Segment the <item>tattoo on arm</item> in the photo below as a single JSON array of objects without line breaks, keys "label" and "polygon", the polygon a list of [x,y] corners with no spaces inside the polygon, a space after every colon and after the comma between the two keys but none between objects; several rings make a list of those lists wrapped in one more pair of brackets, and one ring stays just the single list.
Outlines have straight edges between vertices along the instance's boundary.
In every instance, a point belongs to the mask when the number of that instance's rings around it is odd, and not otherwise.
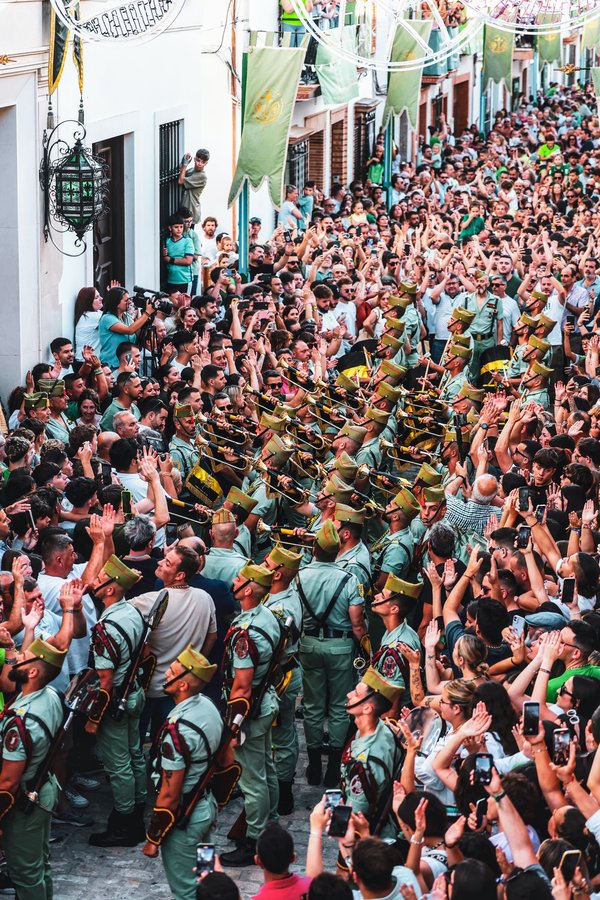
[{"label": "tattoo on arm", "polygon": [[418,705],[423,701],[425,695],[422,684],[419,670],[410,668],[410,691],[413,704]]}]

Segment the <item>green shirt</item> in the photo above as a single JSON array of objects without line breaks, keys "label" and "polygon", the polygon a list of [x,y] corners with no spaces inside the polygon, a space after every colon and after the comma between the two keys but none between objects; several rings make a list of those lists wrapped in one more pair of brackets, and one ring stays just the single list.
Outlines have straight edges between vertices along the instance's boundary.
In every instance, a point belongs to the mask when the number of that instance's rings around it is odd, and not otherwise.
[{"label": "green shirt", "polygon": [[563,684],[571,677],[577,675],[581,675],[600,679],[600,666],[587,665],[578,668],[566,669],[563,674],[549,680],[547,688],[547,702],[556,702],[558,695],[558,691]]},{"label": "green shirt", "polygon": [[294,580],[285,590],[273,595],[269,594],[264,601],[264,606],[274,614],[283,626],[288,616],[292,616],[293,622],[291,639],[284,653],[283,660],[287,661],[297,652],[303,621],[303,610],[299,595]]},{"label": "green shirt", "polygon": [[463,301],[463,307],[471,312],[475,312],[475,317],[470,325],[467,333],[471,335],[479,334],[492,338],[496,338],[496,326],[498,321],[502,319],[503,315],[503,307],[501,299],[495,297],[488,293],[484,303],[480,308],[476,294],[467,294]]},{"label": "green shirt", "polygon": [[126,678],[132,659],[135,654],[141,640],[144,627],[144,621],[139,611],[126,600],[123,599],[105,609],[99,619],[110,638],[117,645],[119,660],[113,660],[101,642],[93,642],[94,666],[97,670],[103,670],[110,669],[114,670],[113,683],[115,687],[120,686]]},{"label": "green shirt", "polygon": [[212,547],[207,553],[204,567],[202,570],[202,575],[208,578],[220,580],[226,582],[230,587],[234,579],[249,560],[235,549]]},{"label": "green shirt", "polygon": [[388,531],[372,546],[373,568],[373,581],[376,582],[382,572],[391,573],[402,578],[408,571],[411,562],[415,540],[409,527],[393,533]]},{"label": "green shirt", "polygon": [[371,564],[369,550],[361,540],[357,545],[342,553],[336,558],[336,564],[346,571],[350,572],[356,576],[365,594],[370,590],[371,584]]},{"label": "green shirt", "polygon": [[[163,771],[177,771],[186,770],[183,786],[183,793],[190,791],[198,782],[206,770],[210,758],[219,745],[223,728],[223,721],[217,709],[209,699],[201,694],[189,698],[176,705],[168,717],[168,724],[177,724],[177,730],[187,747],[187,753],[184,757],[181,743],[175,743],[167,730],[161,744],[161,763]],[[207,741],[205,741],[196,729],[200,728]]]},{"label": "green shirt", "polygon": [[103,431],[113,431],[113,420],[116,413],[123,411],[130,411],[139,422],[141,418],[141,414],[136,404],[134,404],[129,408],[125,406],[115,399],[105,411],[100,421],[100,429]]},{"label": "green shirt", "polygon": [[[234,677],[236,669],[244,669],[253,668],[252,687],[256,688],[260,686],[268,668],[272,656],[281,636],[281,630],[276,616],[262,602],[258,606],[240,613],[233,620],[230,627],[231,636],[226,645],[226,656],[229,670]],[[266,693],[259,713],[265,715],[271,707],[274,692],[272,689]],[[252,641],[256,650],[256,656],[251,652],[250,641]]]},{"label": "green shirt", "polygon": [[[350,632],[352,628],[349,612],[350,606],[364,604],[363,591],[356,576],[345,571],[335,563],[313,560],[310,564],[303,568],[299,574],[297,580],[300,598],[304,609],[304,631],[319,628],[319,622],[311,615],[311,611],[318,617],[322,618],[327,610],[334,595],[338,593],[334,606],[323,624],[330,628]],[[343,581],[343,585],[338,594],[339,588]]]},{"label": "green shirt", "polygon": [[[417,633],[405,622],[404,622],[390,632],[386,631],[382,637],[380,649],[393,648],[399,653],[398,645],[403,642],[415,650],[421,650],[421,643]],[[394,655],[383,652],[378,658],[375,664],[376,670],[389,681],[399,687],[405,688],[406,686],[401,670]]]},{"label": "green shirt", "polygon": [[[343,757],[341,785],[346,802],[351,802],[354,812],[361,812],[366,815],[374,811],[383,792],[388,791],[395,778],[399,776],[403,754],[390,727],[380,720],[373,734],[362,737],[357,734]],[[381,837],[395,837],[395,829],[389,819],[380,834]],[[362,770],[365,772],[366,778],[358,773]]]}]

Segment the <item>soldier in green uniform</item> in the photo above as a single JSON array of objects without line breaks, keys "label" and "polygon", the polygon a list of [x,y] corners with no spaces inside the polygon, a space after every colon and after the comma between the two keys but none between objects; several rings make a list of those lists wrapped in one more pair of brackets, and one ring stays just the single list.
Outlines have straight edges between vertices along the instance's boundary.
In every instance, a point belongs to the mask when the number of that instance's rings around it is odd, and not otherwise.
[{"label": "soldier in green uniform", "polygon": [[241,696],[250,701],[250,711],[244,725],[245,740],[234,749],[235,759],[243,767],[239,784],[244,798],[247,827],[246,837],[238,841],[236,849],[221,855],[221,862],[228,866],[245,866],[253,863],[257,837],[265,826],[272,810],[277,808],[278,786],[272,751],[272,725],[279,706],[275,690],[269,686],[258,708],[253,700],[262,684],[281,636],[281,630],[277,619],[269,609],[261,602],[271,587],[273,573],[265,567],[249,563],[241,571],[234,581],[232,590],[235,598],[240,604],[242,611],[233,621],[226,637],[224,664],[225,668],[224,698],[230,702]]},{"label": "soldier in green uniform", "polygon": [[356,461],[359,466],[364,465],[376,469],[380,467],[382,455],[382,451],[380,447],[380,441],[381,435],[387,424],[389,416],[389,412],[378,409],[372,406],[366,410],[363,424],[367,431],[367,437],[361,448],[356,455]]},{"label": "soldier in green uniform", "polygon": [[23,661],[13,666],[9,677],[19,686],[20,691],[11,705],[5,709],[0,725],[0,741],[2,762],[0,772],[0,812],[3,848],[5,853],[10,877],[21,900],[49,900],[53,897],[49,844],[52,812],[58,801],[59,785],[54,775],[50,774],[40,790],[32,810],[24,811],[24,797],[44,760],[63,721],[63,707],[59,696],[49,684],[61,670],[67,651],[62,651],[44,640],[38,639],[33,641],[25,652]]},{"label": "soldier in green uniform", "polygon": [[414,543],[414,537],[410,528],[411,521],[419,514],[420,507],[418,501],[412,492],[403,487],[390,502],[385,511],[385,518],[390,528],[371,546],[372,570],[372,581],[375,589],[382,589],[390,572],[399,576],[407,573],[410,567]]},{"label": "soldier in green uniform", "polygon": [[535,360],[526,372],[522,382],[521,408],[532,402],[540,405],[545,411],[551,411],[551,403],[547,386],[550,378],[554,370]]},{"label": "soldier in green uniform", "polygon": [[349,721],[345,711],[345,697],[354,680],[353,660],[354,640],[360,642],[367,633],[360,585],[356,577],[340,568],[335,561],[340,548],[340,541],[333,522],[327,520],[317,533],[313,549],[313,561],[301,570],[296,581],[304,612],[304,625],[300,648],[304,695],[304,725],[309,761],[307,776],[309,784],[320,785],[322,776],[321,757],[325,718],[328,717],[330,741],[329,760],[324,782],[326,786],[335,787],[339,780],[339,767]]},{"label": "soldier in green uniform", "polygon": [[169,453],[184,482],[190,472],[198,462],[201,455],[194,445],[196,426],[193,410],[189,404],[176,404],[173,413],[173,421],[175,433],[169,445]]},{"label": "soldier in green uniform", "polygon": [[[406,357],[405,364],[410,368],[416,367],[418,363],[418,347],[421,337],[422,320],[416,306],[417,292],[417,284],[410,282],[401,282],[397,298],[390,298],[390,303],[396,306],[398,311],[403,310],[401,318],[405,326],[404,339],[410,343],[410,351]],[[394,362],[402,364],[404,362],[394,357]],[[396,300],[395,304],[392,299]]]},{"label": "soldier in green uniform", "polygon": [[50,378],[40,378],[38,382],[38,390],[48,393],[50,409],[50,414],[45,425],[47,436],[68,444],[70,432],[74,424],[67,418],[66,411],[68,402],[64,381]]},{"label": "soldier in green uniform", "polygon": [[259,502],[236,487],[231,487],[223,505],[233,513],[238,530],[233,546],[240,553],[247,558],[251,557],[252,536],[259,518],[253,511]]},{"label": "soldier in green uniform", "polygon": [[113,807],[105,832],[92,834],[88,842],[95,846],[134,846],[144,840],[145,832],[143,814],[146,797],[146,769],[140,741],[140,720],[145,698],[144,691],[136,682],[128,695],[124,715],[115,719],[114,700],[115,693],[126,681],[143,636],[144,622],[142,615],[124,596],[138,581],[141,576],[114,555],[108,559],[93,586],[95,599],[103,604],[104,610],[93,630],[92,641],[94,667],[99,674],[100,688],[97,700],[89,714],[86,731],[96,734],[106,773],[109,777],[113,796]]},{"label": "soldier in green uniform", "polygon": [[196,863],[196,843],[207,841],[216,820],[217,804],[210,790],[206,791],[197,802],[185,828],[177,828],[176,821],[184,797],[192,792],[205,773],[220,743],[223,730],[223,722],[217,708],[201,692],[211,680],[217,668],[190,644],[173,662],[167,671],[163,691],[177,703],[157,736],[157,754],[154,779],[158,788],[154,809],[148,828],[147,841],[143,851],[147,856],[156,857],[160,846],[168,884],[176,900],[195,900],[197,878],[193,870]]},{"label": "soldier in green uniform", "polygon": [[496,297],[489,292],[489,278],[486,273],[479,271],[476,277],[476,293],[466,295],[463,302],[464,308],[475,314],[468,331],[473,339],[473,353],[470,366],[471,377],[474,381],[480,373],[480,358],[484,351],[501,343],[503,339],[503,307],[501,299]]},{"label": "soldier in green uniform", "polygon": [[273,745],[275,764],[279,786],[279,797],[277,812],[282,815],[290,814],[294,807],[293,792],[292,788],[299,754],[298,740],[295,721],[296,700],[301,691],[302,683],[298,657],[300,635],[302,631],[303,613],[302,606],[295,582],[303,557],[303,553],[297,553],[276,544],[263,563],[272,573],[271,589],[263,604],[279,619],[282,625],[288,617],[292,617],[290,640],[281,661],[281,668],[284,675],[283,683],[277,687],[279,696],[279,712],[273,730]]},{"label": "soldier in green uniform", "polygon": [[230,587],[235,577],[247,562],[249,558],[241,553],[233,546],[237,533],[237,528],[234,515],[229,509],[221,508],[212,515],[210,534],[212,545],[206,556],[203,575],[208,578],[222,580]]},{"label": "soldier in green uniform", "polygon": [[391,807],[391,785],[399,776],[404,756],[404,752],[391,727],[382,720],[399,700],[401,689],[370,667],[364,674],[360,682],[348,693],[346,709],[353,719],[356,726],[356,734],[343,753],[341,785],[346,803],[351,803],[354,812],[363,813],[370,823],[371,833],[386,838],[395,838],[396,834]]},{"label": "soldier in green uniform", "polygon": [[334,510],[334,519],[338,524],[338,533],[341,543],[340,552],[337,557],[336,564],[357,577],[365,598],[371,593],[371,563],[369,551],[361,539],[365,518],[364,511],[354,509],[344,504],[337,503]]},{"label": "soldier in green uniform", "polygon": [[397,700],[390,714],[397,718],[404,693],[408,686],[408,664],[402,654],[402,644],[420,651],[421,643],[417,633],[407,624],[406,619],[419,597],[423,582],[415,583],[407,582],[390,573],[381,593],[375,596],[371,608],[383,621],[385,630],[379,650],[372,657],[371,664],[383,677],[400,689]]},{"label": "soldier in green uniform", "polygon": [[[255,470],[255,479],[243,488],[249,497],[257,501],[253,514],[259,518],[264,524],[273,527],[277,522],[282,498],[280,493],[269,489],[263,477],[259,477]],[[290,458],[294,454],[294,449],[278,435],[273,435],[262,449],[259,461],[265,464],[272,471],[283,474]],[[272,542],[268,533],[255,533],[254,547],[252,557],[257,562],[262,562],[272,546]]]},{"label": "soldier in green uniform", "polygon": [[440,398],[443,402],[450,403],[455,400],[462,386],[467,380],[467,369],[471,356],[471,352],[470,348],[464,347],[459,344],[452,343],[447,346],[444,364],[445,373],[440,382]]}]

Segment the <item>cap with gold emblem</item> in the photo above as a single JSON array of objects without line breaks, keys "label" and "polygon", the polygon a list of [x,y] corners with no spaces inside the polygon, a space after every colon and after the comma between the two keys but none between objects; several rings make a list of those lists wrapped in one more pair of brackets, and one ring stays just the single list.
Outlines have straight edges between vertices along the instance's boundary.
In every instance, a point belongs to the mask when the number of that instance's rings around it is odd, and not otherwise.
[{"label": "cap with gold emblem", "polygon": [[235,524],[235,517],[231,511],[223,507],[214,512],[212,516],[211,522],[212,526],[221,525]]},{"label": "cap with gold emblem", "polygon": [[250,562],[245,564],[243,568],[239,571],[239,576],[247,581],[252,582],[267,589],[271,587],[272,579],[272,572],[264,566]]},{"label": "cap with gold emblem", "polygon": [[535,375],[540,376],[547,379],[551,376],[555,369],[544,365],[538,361],[534,361],[530,367],[532,371]]},{"label": "cap with gold emblem", "polygon": [[192,417],[194,416],[194,412],[190,404],[180,404],[176,403],[173,414],[174,418],[181,419]]},{"label": "cap with gold emblem", "polygon": [[211,681],[218,667],[216,664],[211,664],[204,655],[194,648],[191,643],[177,656],[177,661],[189,672],[202,681],[207,683]]},{"label": "cap with gold emblem", "polygon": [[287,462],[294,453],[294,447],[280,435],[274,434],[269,440],[265,446],[265,461],[267,464],[272,460],[277,463],[282,463]]},{"label": "cap with gold emblem", "polygon": [[394,383],[400,381],[405,378],[408,371],[407,367],[398,364],[390,360],[386,360],[382,360],[378,371],[384,376],[389,379]]},{"label": "cap with gold emblem", "polygon": [[536,300],[543,300],[545,303],[548,299],[548,294],[545,293],[540,291],[535,290],[531,292],[531,297]]},{"label": "cap with gold emblem", "polygon": [[276,544],[269,553],[269,559],[278,566],[281,566],[297,572],[303,559],[303,554],[294,552],[284,547],[280,544]]},{"label": "cap with gold emblem", "polygon": [[260,427],[266,430],[270,430],[278,434],[286,432],[288,421],[287,417],[280,417],[267,413],[262,413],[259,422]]},{"label": "cap with gold emblem", "polygon": [[423,463],[417,474],[415,481],[415,485],[417,484],[431,486],[440,485],[443,479],[442,474],[436,471],[433,467],[426,463]]},{"label": "cap with gold emblem", "polygon": [[448,346],[446,352],[446,362],[449,358],[456,357],[469,361],[472,354],[470,347],[466,347],[454,342]]},{"label": "cap with gold emblem", "polygon": [[538,324],[538,320],[528,315],[527,313],[523,312],[520,316],[515,327],[519,328],[525,326],[531,328],[535,328]]},{"label": "cap with gold emblem", "polygon": [[380,410],[374,407],[369,407],[365,413],[365,418],[375,422],[380,425],[386,425],[389,419],[389,412],[384,410]]},{"label": "cap with gold emblem", "polygon": [[375,392],[375,395],[383,399],[396,403],[399,401],[403,394],[403,389],[390,386],[381,380],[377,385]]},{"label": "cap with gold emblem", "polygon": [[411,520],[419,514],[420,508],[419,504],[413,493],[407,488],[402,488],[395,496],[393,499],[393,503]]},{"label": "cap with gold emblem", "polygon": [[476,388],[467,382],[464,382],[461,387],[456,399],[460,399],[464,398],[476,403],[483,403],[485,396],[485,391]]},{"label": "cap with gold emblem", "polygon": [[45,392],[50,397],[62,396],[65,391],[65,383],[63,379],[57,380],[50,378],[40,378],[37,383],[38,388],[41,392]]},{"label": "cap with gold emblem", "polygon": [[445,502],[445,491],[443,485],[437,485],[424,488],[422,495],[424,502],[437,503]]},{"label": "cap with gold emblem", "polygon": [[108,558],[103,567],[103,571],[107,578],[115,581],[126,591],[135,585],[142,577],[140,573],[128,567],[123,561],[113,554]]},{"label": "cap with gold emblem", "polygon": [[365,518],[365,514],[363,510],[357,510],[345,504],[337,503],[334,512],[334,519],[341,522],[348,522],[360,525],[364,524]]},{"label": "cap with gold emblem", "polygon": [[232,506],[241,508],[250,514],[254,508],[258,503],[258,501],[246,494],[235,486],[230,488],[226,501],[232,504]]},{"label": "cap with gold emblem", "polygon": [[370,690],[382,696],[392,704],[400,697],[404,689],[388,681],[374,668],[371,665],[365,672],[362,678],[362,683],[368,686]]},{"label": "cap with gold emblem", "polygon": [[347,436],[354,442],[360,445],[363,443],[367,435],[367,430],[363,427],[347,421],[341,429],[340,428],[339,436]]},{"label": "cap with gold emblem", "polygon": [[402,335],[404,331],[406,326],[405,322],[389,314],[385,316],[385,320],[387,328],[394,331],[394,332],[398,332],[398,336]]},{"label": "cap with gold emblem", "polygon": [[318,546],[325,551],[331,552],[339,550],[341,543],[336,528],[331,520],[326,520],[316,533],[315,540]]},{"label": "cap with gold emblem", "polygon": [[390,591],[394,594],[401,596],[411,600],[418,600],[423,584],[422,582],[413,583],[406,581],[391,573],[389,573],[383,588]]},{"label": "cap with gold emblem", "polygon": [[475,317],[475,312],[472,312],[462,307],[458,306],[453,309],[451,315],[451,319],[462,323],[468,325],[470,325]]},{"label": "cap with gold emblem", "polygon": [[353,481],[357,474],[359,466],[357,462],[344,450],[334,461],[334,467],[346,481]]},{"label": "cap with gold emblem", "polygon": [[335,383],[337,386],[351,393],[355,393],[360,389],[360,385],[353,379],[351,378],[342,371],[338,376]]},{"label": "cap with gold emblem", "polygon": [[44,409],[49,407],[49,401],[48,394],[45,392],[37,392],[33,393],[26,393],[23,397],[25,410],[38,409]]},{"label": "cap with gold emblem", "polygon": [[67,654],[67,650],[61,651],[46,641],[38,638],[31,643],[28,648],[29,652],[33,654],[34,657],[59,670],[61,670]]},{"label": "cap with gold emblem", "polygon": [[416,296],[417,292],[417,284],[413,282],[407,282],[400,282],[399,287],[399,291],[401,295],[407,294],[411,296]]},{"label": "cap with gold emblem", "polygon": [[402,341],[395,337],[390,333],[386,332],[381,335],[380,342],[383,346],[387,346],[396,351],[400,350],[402,347]]},{"label": "cap with gold emblem", "polygon": [[[457,431],[455,428],[447,428],[444,433],[443,440],[444,443],[450,443],[457,442],[458,438]],[[470,429],[461,428],[461,443],[470,443],[471,439]]]},{"label": "cap with gold emblem", "polygon": [[354,492],[353,486],[347,485],[335,472],[331,474],[331,478],[325,483],[323,490],[326,495],[334,498],[338,502],[348,504]]},{"label": "cap with gold emblem", "polygon": [[550,350],[551,346],[549,342],[538,337],[534,333],[528,337],[528,346],[545,354]]}]

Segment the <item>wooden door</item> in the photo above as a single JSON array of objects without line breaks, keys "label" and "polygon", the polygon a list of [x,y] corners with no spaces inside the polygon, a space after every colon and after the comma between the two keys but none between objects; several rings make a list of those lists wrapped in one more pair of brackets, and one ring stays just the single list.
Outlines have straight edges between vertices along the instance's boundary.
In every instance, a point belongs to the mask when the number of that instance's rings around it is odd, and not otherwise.
[{"label": "wooden door", "polygon": [[459,137],[469,125],[469,102],[470,98],[469,93],[470,89],[468,80],[454,84],[453,114],[454,126],[454,134]]},{"label": "wooden door", "polygon": [[124,147],[123,136],[93,144],[93,153],[107,163],[109,184],[108,210],[97,221],[94,228],[94,282],[100,293],[104,295],[111,280],[116,280],[125,286],[125,248],[124,233],[125,229],[124,204]]}]

